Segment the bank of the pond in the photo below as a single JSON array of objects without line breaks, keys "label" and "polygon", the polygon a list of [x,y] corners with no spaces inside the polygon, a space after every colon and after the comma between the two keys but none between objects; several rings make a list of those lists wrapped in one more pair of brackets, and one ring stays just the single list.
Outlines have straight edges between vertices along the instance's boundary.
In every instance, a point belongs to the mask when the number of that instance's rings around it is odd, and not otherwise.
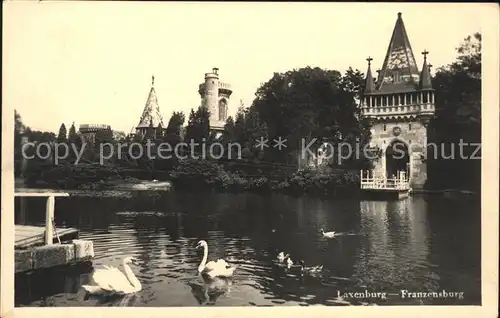
[{"label": "bank of the pond", "polygon": [[201,191],[205,190],[221,192],[251,192],[264,194],[277,193],[296,195],[330,196],[345,195],[357,195],[359,191],[360,179],[359,172],[354,170],[342,169],[333,170],[328,168],[312,170],[303,169],[294,172],[287,176],[275,177],[262,174],[258,175],[250,174],[243,170],[229,171],[221,165],[208,161],[185,160],[181,162],[170,174],[170,180],[176,190],[194,190]]},{"label": "bank of the pond", "polygon": [[[332,169],[328,168],[312,170],[298,170],[288,175],[259,173],[236,169],[231,170],[224,166],[215,162],[206,160],[183,160],[171,171],[140,171],[114,166],[105,166],[97,164],[69,165],[50,167],[30,174],[22,185],[29,188],[71,190],[94,192],[133,191],[147,190],[158,191],[170,191],[174,189],[178,191],[228,192],[232,193],[249,192],[263,194],[279,193],[296,196],[306,195],[322,197],[357,197],[361,196],[359,170],[351,169]],[[413,195],[428,194],[436,194],[451,198],[459,196],[477,196],[479,194],[469,191],[450,189],[413,189]]]},{"label": "bank of the pond", "polygon": [[472,191],[459,189],[412,189],[412,195],[422,195],[441,196],[447,199],[452,199],[467,198],[473,200],[480,201],[481,198],[480,193]]},{"label": "bank of the pond", "polygon": [[359,192],[359,172],[354,170],[340,169],[301,170],[288,174],[271,174],[263,172],[259,173],[251,172],[238,169],[231,170],[218,163],[206,160],[184,160],[170,172],[147,171],[137,178],[130,174],[131,170],[113,166],[105,166],[97,164],[65,165],[44,168],[29,174],[24,183],[27,188],[39,188],[69,190],[158,190],[169,191],[173,188],[179,191],[251,192],[263,194],[280,193],[295,195],[331,196],[344,195],[356,196]]},{"label": "bank of the pond", "polygon": [[39,166],[35,169],[29,170],[26,177],[21,185],[29,188],[75,190],[148,190],[169,191],[171,188],[171,183],[167,181],[165,173],[154,173],[149,171],[129,169],[116,166],[106,166],[98,164],[81,164],[79,165]]}]

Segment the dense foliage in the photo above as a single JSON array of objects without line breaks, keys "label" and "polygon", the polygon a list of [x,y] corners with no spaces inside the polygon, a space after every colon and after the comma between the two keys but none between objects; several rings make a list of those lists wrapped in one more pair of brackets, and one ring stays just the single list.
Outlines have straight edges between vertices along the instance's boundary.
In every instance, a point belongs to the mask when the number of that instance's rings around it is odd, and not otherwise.
[{"label": "dense foliage", "polygon": [[270,147],[266,148],[264,158],[269,161],[295,164],[299,162],[299,155],[303,146],[315,141],[310,149],[314,151],[324,142],[330,142],[335,146],[342,142],[352,144],[359,142],[362,146],[370,140],[370,132],[368,123],[359,119],[359,111],[355,100],[359,97],[359,91],[363,83],[363,74],[350,68],[343,77],[338,71],[307,67],[283,73],[275,73],[271,79],[265,83],[257,90],[255,99],[252,105],[246,112],[245,117],[258,122],[257,128],[245,138],[252,144],[258,135],[263,135],[271,140],[286,139],[286,148]]},{"label": "dense foliage", "polygon": [[[460,155],[459,141],[470,144],[481,144],[481,34],[477,33],[464,39],[464,43],[457,48],[458,57],[456,61],[442,68],[438,69],[433,79],[433,85],[436,92],[436,118],[429,124],[429,142],[444,146],[445,151],[429,157],[429,186],[435,188],[459,188],[479,191],[481,180],[481,160],[472,158],[477,146],[472,145],[463,147],[463,159]],[[454,158],[450,159],[444,158],[454,153]],[[480,151],[473,157],[480,157]]]},{"label": "dense foliage", "polygon": [[359,174],[355,172],[342,170],[333,171],[328,168],[313,171],[301,169],[293,173],[287,178],[270,178],[264,174],[259,176],[250,176],[241,171],[230,171],[224,168],[224,166],[212,160],[199,160],[187,159],[181,161],[177,167],[170,174],[170,179],[176,189],[195,191],[211,190],[220,191],[247,191],[263,193],[277,192],[295,195],[309,194],[314,195],[321,195],[349,194],[356,195],[359,191]]}]

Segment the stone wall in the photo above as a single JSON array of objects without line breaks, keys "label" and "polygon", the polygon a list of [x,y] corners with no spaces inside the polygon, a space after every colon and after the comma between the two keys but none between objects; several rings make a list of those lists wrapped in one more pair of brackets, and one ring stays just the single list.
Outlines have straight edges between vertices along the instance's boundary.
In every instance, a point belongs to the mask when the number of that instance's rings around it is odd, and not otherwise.
[{"label": "stone wall", "polygon": [[[377,162],[374,169],[376,175],[385,176],[386,172],[386,162],[385,157],[387,148],[394,140],[400,140],[406,143],[409,148],[410,156],[410,164],[411,184],[413,188],[419,189],[423,187],[427,179],[427,166],[423,157],[425,150],[425,146],[427,142],[427,129],[420,121],[410,121],[406,122],[377,122],[372,125],[372,138],[371,145],[379,147],[382,151],[382,156]],[[400,130],[400,133],[393,131],[397,126]]]},{"label": "stone wall", "polygon": [[61,244],[55,244],[36,247],[26,250],[15,250],[15,273],[17,273],[46,268],[61,266],[85,262],[91,262],[94,257],[93,241],[84,240],[73,240],[73,241]]}]

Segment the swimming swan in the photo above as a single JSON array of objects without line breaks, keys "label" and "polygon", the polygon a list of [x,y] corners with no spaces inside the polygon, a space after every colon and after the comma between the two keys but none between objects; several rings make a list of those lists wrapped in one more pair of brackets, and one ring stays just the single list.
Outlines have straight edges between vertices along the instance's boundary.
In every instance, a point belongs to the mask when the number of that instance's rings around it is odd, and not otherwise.
[{"label": "swimming swan", "polygon": [[126,257],[123,261],[123,265],[125,274],[115,267],[110,267],[106,266],[102,269],[96,269],[92,275],[92,278],[96,285],[82,285],[82,287],[87,293],[94,294],[116,294],[121,295],[134,293],[140,291],[143,287],[132,271],[128,264],[136,264],[137,260],[132,257]]},{"label": "swimming swan", "polygon": [[335,231],[328,232],[324,232],[324,230],[322,229],[320,230],[323,236],[328,238],[332,238],[335,237],[336,234]]},{"label": "swimming swan", "polygon": [[204,248],[203,254],[203,258],[201,262],[198,267],[198,272],[211,278],[218,277],[231,277],[233,274],[236,267],[229,265],[224,259],[219,259],[215,262],[211,261],[207,263],[208,253],[208,245],[206,241],[202,240],[197,244],[196,248]]}]

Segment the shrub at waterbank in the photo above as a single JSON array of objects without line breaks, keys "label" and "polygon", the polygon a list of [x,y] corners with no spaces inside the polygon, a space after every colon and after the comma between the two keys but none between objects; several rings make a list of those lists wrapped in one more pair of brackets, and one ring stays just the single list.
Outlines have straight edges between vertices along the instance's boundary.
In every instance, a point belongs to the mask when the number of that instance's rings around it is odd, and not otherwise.
[{"label": "shrub at waterbank", "polygon": [[[359,189],[359,175],[357,170],[334,170],[327,168],[315,170],[299,170],[287,176],[283,175],[249,175],[239,169],[228,170],[220,163],[209,160],[184,159],[163,179],[169,179],[177,190],[212,190],[224,192],[238,192],[247,191],[265,194],[275,192],[296,195],[308,194],[313,195],[334,195],[340,191],[344,193],[350,192],[357,193]],[[63,189],[84,189],[97,190],[109,188],[121,183],[137,182],[133,171],[115,166],[107,166],[98,164],[62,165],[54,166],[50,163],[32,162],[30,173],[25,181],[27,186]]]},{"label": "shrub at waterbank", "polygon": [[334,195],[340,191],[342,193],[349,192],[353,194],[357,193],[359,189],[360,176],[358,170],[334,170],[327,168],[314,170],[300,170],[291,177],[288,181],[288,187],[285,187],[286,192],[297,195],[302,193],[316,195]]},{"label": "shrub at waterbank", "polygon": [[106,166],[95,163],[91,164],[86,164],[72,165],[68,164],[55,166],[50,163],[33,162],[25,183],[29,187],[41,187],[61,189],[93,189],[97,190],[112,187],[118,184],[139,181],[134,177],[134,170],[124,169],[114,166]]},{"label": "shrub at waterbank", "polygon": [[176,189],[181,190],[207,190],[226,191],[230,192],[235,191],[247,191],[263,193],[277,192],[295,195],[309,194],[314,195],[329,195],[348,192],[355,193],[359,192],[359,172],[352,170],[334,170],[326,168],[317,170],[300,170],[294,173],[288,178],[282,180],[270,179],[264,176],[258,177],[248,177],[241,173],[226,171],[223,166],[212,161],[190,159],[192,160],[182,160],[179,164],[170,174],[171,181]]},{"label": "shrub at waterbank", "polygon": [[26,181],[27,185],[30,186],[34,183],[40,185],[40,183],[48,187],[64,189],[94,188],[98,189],[106,187],[107,183],[112,180],[118,180],[123,179],[118,172],[116,168],[106,166],[102,166],[98,164],[83,164],[79,165],[60,165],[49,168],[48,166],[40,167],[40,172],[37,176],[35,171],[31,171],[31,173]]}]

